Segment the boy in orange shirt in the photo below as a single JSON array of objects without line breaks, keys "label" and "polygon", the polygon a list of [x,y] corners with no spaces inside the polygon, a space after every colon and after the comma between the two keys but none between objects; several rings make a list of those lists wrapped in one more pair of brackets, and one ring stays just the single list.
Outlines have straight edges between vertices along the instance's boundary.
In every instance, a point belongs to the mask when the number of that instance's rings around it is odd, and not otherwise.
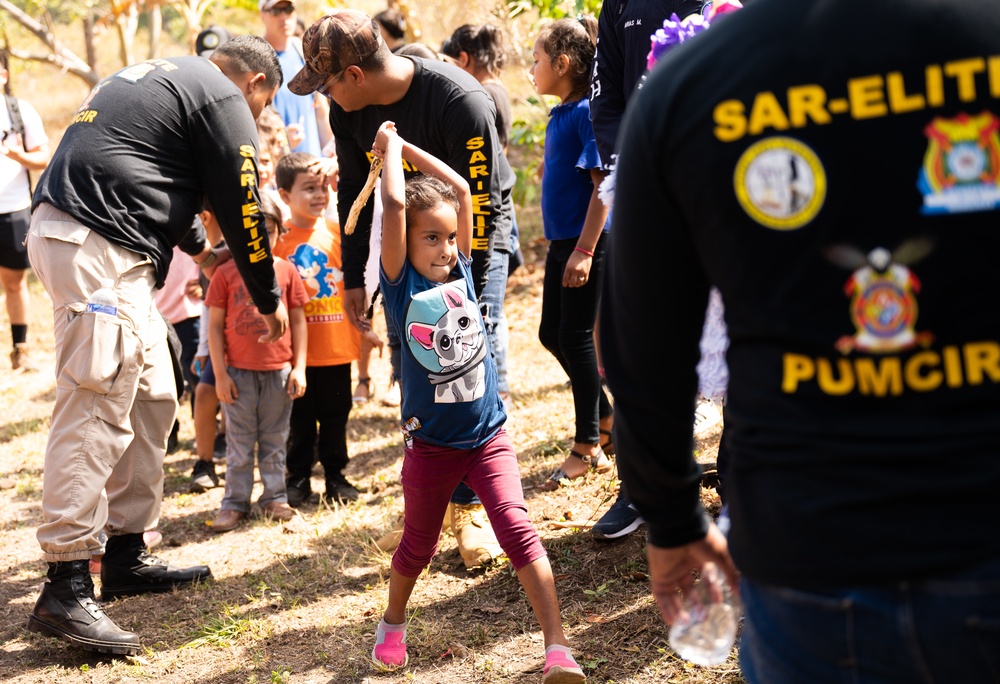
[{"label": "boy in orange shirt", "polygon": [[[227,425],[226,485],[220,511],[211,526],[214,533],[233,530],[249,512],[254,481],[254,448],[256,444],[258,469],[264,489],[258,502],[266,513],[278,520],[291,520],[295,512],[289,507],[285,490],[285,458],[293,400],[303,395],[306,388],[305,374],[307,329],[303,306],[309,300],[294,268],[286,261],[274,256],[274,270],[289,317],[289,328],[278,342],[260,345],[259,340],[268,328],[250,297],[234,262],[230,261],[219,266],[211,280],[205,302],[210,307],[209,342],[217,395],[224,408]],[[275,204],[266,194],[261,194],[260,205],[273,253],[281,227],[280,213]]]},{"label": "boy in orange shirt", "polygon": [[339,226],[327,226],[324,215],[331,198],[330,187],[312,165],[316,157],[307,153],[292,153],[282,157],[275,168],[279,196],[289,209],[288,230],[275,249],[275,254],[295,265],[309,298],[304,308],[308,331],[306,371],[307,391],[293,403],[286,483],[289,505],[297,506],[307,501],[312,494],[310,473],[317,456],[324,469],[325,483],[324,501],[345,503],[359,499],[359,492],[346,478],[343,472],[348,462],[347,423],[352,405],[351,364],[360,357],[361,333],[348,321],[343,308],[344,283],[341,268],[341,240]]}]

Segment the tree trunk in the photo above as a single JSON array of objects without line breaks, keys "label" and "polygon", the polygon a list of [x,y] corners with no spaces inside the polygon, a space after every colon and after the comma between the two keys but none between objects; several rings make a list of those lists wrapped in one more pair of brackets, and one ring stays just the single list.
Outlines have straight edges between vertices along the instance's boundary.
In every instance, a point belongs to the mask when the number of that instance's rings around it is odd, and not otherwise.
[{"label": "tree trunk", "polygon": [[159,47],[162,31],[162,14],[160,6],[156,5],[151,8],[148,12],[149,24],[149,39],[150,43],[149,47],[148,58],[153,59],[159,56]]},{"label": "tree trunk", "polygon": [[133,2],[122,8],[121,12],[115,16],[115,26],[119,37],[120,49],[120,57],[122,61],[122,66],[128,66],[134,63],[133,50],[135,35],[137,31],[138,21],[138,11],[136,3]]},{"label": "tree trunk", "polygon": [[95,39],[95,19],[93,14],[88,14],[83,21],[86,56],[87,63],[96,73],[97,67],[97,59]]}]

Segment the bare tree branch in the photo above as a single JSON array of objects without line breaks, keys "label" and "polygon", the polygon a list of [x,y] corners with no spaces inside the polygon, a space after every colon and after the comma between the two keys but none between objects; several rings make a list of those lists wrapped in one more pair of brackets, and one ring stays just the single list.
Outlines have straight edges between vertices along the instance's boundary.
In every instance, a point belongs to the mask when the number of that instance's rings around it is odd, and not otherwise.
[{"label": "bare tree branch", "polygon": [[[45,54],[36,53],[9,47],[10,55],[21,60],[37,61],[50,64],[59,69],[79,77],[92,86],[99,82],[100,76],[89,64],[63,45],[50,28],[34,19],[8,0],[0,0],[0,10],[4,10],[17,22],[33,34],[44,44],[49,48],[50,52]],[[47,22],[51,20],[46,16]]]}]

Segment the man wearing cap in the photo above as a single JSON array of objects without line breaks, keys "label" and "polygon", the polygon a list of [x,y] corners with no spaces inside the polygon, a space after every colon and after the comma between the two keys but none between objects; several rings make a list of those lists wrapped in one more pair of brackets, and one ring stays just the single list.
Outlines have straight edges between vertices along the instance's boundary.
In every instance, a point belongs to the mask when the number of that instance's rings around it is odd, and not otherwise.
[{"label": "man wearing cap", "polygon": [[[473,267],[475,290],[483,309],[491,349],[496,349],[496,322],[504,302],[513,208],[511,197],[514,175],[499,143],[494,101],[475,78],[453,64],[391,54],[373,18],[357,10],[338,10],[316,21],[302,36],[306,65],[287,85],[293,93],[306,94],[317,91],[331,99],[330,118],[340,165],[338,213],[345,218],[365,184],[372,159],[370,151],[377,131],[384,120],[394,121],[401,137],[443,160],[469,182],[473,195],[474,216]],[[343,269],[346,289],[345,306],[350,322],[362,329],[367,328],[364,271],[369,254],[369,241],[374,200],[369,201],[359,215],[355,232],[342,235]],[[462,485],[452,500],[463,521],[469,520],[462,512],[474,511],[475,523],[452,529],[481,530],[467,546],[459,536],[459,546],[467,565],[477,565],[490,555],[486,550],[500,550],[478,501],[468,488]],[[394,372],[398,376],[400,346],[390,333]],[[407,168],[408,177],[417,173],[417,169]]]},{"label": "man wearing cap", "polygon": [[[298,95],[291,92],[283,84],[274,100],[274,106],[284,121],[290,141],[300,140],[291,151],[308,153],[322,158],[324,146],[332,139],[328,118],[328,106],[325,99],[311,94]],[[295,3],[285,0],[258,0],[259,13],[264,26],[264,38],[275,50],[278,55],[285,84],[305,66],[301,40],[295,36],[297,19]]]},{"label": "man wearing cap", "polygon": [[259,207],[256,119],[281,84],[281,70],[274,50],[259,36],[239,36],[217,47],[209,60],[195,56],[151,60],[127,67],[97,84],[72,119],[34,193],[27,249],[31,265],[53,302],[57,389],[45,457],[42,505],[44,520],[36,535],[48,565],[47,579],[27,624],[28,630],[63,639],[83,650],[131,655],[141,651],[139,635],[119,628],[96,601],[88,561],[100,547],[99,533],[109,535],[101,567],[102,599],[172,590],[212,577],[208,567],[177,568],[148,553],[142,532],[157,526],[163,490],[163,463],[167,440],[178,407],[164,320],[155,307],[154,291],[163,284],[175,244],[207,269],[220,258],[191,218],[210,202],[247,290],[269,329],[260,342],[280,340],[288,326]]},{"label": "man wearing cap", "polygon": [[213,52],[218,47],[232,38],[232,36],[228,30],[221,26],[211,25],[200,32],[197,37],[195,43],[195,53],[200,56],[208,58]]}]

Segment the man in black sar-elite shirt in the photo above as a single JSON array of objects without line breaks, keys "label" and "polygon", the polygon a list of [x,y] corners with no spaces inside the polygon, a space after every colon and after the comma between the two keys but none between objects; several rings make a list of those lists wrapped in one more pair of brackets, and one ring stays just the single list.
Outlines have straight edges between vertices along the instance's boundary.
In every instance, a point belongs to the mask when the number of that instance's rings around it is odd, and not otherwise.
[{"label": "man in black sar-elite shirt", "polygon": [[118,628],[96,602],[88,566],[102,528],[109,536],[101,570],[102,599],[173,589],[212,577],[208,567],[177,568],[148,553],[142,532],[157,525],[162,497],[164,448],[178,405],[164,322],[154,305],[154,290],[162,284],[176,244],[207,269],[219,258],[200,228],[192,230],[192,220],[207,199],[215,211],[249,294],[269,327],[261,342],[277,341],[287,328],[287,314],[281,302],[258,200],[256,119],[281,84],[281,70],[273,49],[259,37],[239,36],[217,48],[209,60],[197,56],[152,60],[128,67],[97,84],[73,118],[35,192],[27,248],[33,268],[53,301],[57,390],[45,460],[42,504],[44,521],[36,533],[48,566],[48,577],[28,623],[28,630],[58,637],[86,650],[122,654],[139,653],[139,635]]},{"label": "man in black sar-elite shirt", "polygon": [[[648,523],[648,557],[652,589],[666,622],[674,622],[695,569],[717,562],[740,587],[745,613],[739,659],[747,682],[996,682],[1000,671],[1000,541],[996,526],[1000,462],[1000,89],[1000,6],[996,1],[882,0],[863,6],[820,0],[755,0],[665,55],[630,104],[622,132],[601,331],[607,375],[616,400],[616,437],[621,469],[632,499]],[[732,450],[727,489],[731,528],[727,541],[707,516],[699,497],[700,470],[692,457],[691,422],[697,386],[695,367],[710,284],[722,291],[730,337],[726,437]],[[649,339],[658,320],[667,334]]]}]

